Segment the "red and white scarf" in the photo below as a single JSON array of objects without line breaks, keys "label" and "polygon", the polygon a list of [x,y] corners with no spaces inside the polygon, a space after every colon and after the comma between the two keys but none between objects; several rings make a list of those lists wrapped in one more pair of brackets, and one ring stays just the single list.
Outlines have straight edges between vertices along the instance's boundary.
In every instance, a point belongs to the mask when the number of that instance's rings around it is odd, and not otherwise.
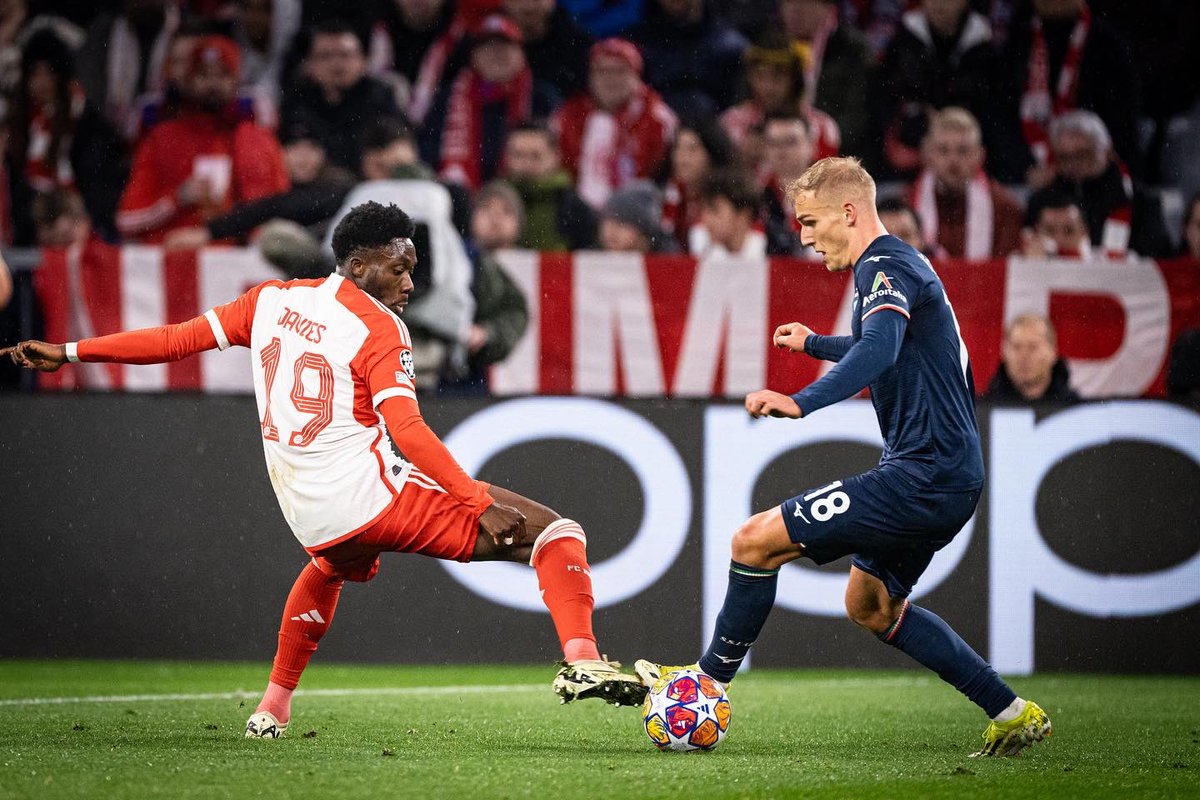
[{"label": "red and white scarf", "polygon": [[[971,260],[984,260],[990,258],[993,250],[994,218],[993,203],[988,178],[981,168],[968,183],[965,200],[964,258]],[[936,195],[936,179],[931,171],[927,169],[922,171],[914,183],[910,201],[920,217],[925,241],[930,247],[938,243],[939,222]]]},{"label": "red and white scarf", "polygon": [[486,82],[471,68],[463,69],[452,85],[441,140],[440,176],[447,181],[459,183],[475,191],[484,183],[483,168],[483,114],[485,105],[500,101],[506,104],[506,118],[510,128],[530,118],[532,103],[532,72],[526,67],[504,85]]},{"label": "red and white scarf", "polygon": [[643,84],[625,106],[615,113],[600,109],[589,96],[577,97],[575,102],[568,102],[560,111],[557,127],[565,143],[564,151],[577,155],[568,161],[577,175],[576,192],[594,208],[601,208],[612,192],[636,177],[649,177],[665,155],[666,144],[674,134],[678,121],[674,114],[655,92]]},{"label": "red and white scarf", "polygon": [[1035,14],[1031,24],[1031,45],[1026,86],[1020,105],[1020,113],[1023,135],[1038,164],[1049,164],[1050,154],[1048,129],[1050,122],[1057,116],[1076,107],[1080,67],[1092,20],[1091,12],[1085,4],[1070,36],[1068,47],[1062,63],[1054,97],[1051,98],[1049,86],[1049,56],[1041,18]]}]

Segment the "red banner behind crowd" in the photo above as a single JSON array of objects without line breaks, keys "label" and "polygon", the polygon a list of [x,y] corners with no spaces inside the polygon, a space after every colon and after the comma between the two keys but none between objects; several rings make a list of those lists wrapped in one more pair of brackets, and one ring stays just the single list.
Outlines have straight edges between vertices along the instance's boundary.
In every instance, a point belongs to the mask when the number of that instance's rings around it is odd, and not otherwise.
[{"label": "red banner behind crowd", "polygon": [[[590,395],[736,397],[764,386],[792,392],[817,378],[831,365],[772,348],[769,337],[777,324],[797,320],[822,333],[849,333],[853,290],[846,274],[830,274],[819,264],[784,259],[738,261],[605,253],[545,254],[516,251],[502,254],[505,266],[530,299],[530,327],[513,354],[493,370],[492,385],[495,394],[586,394]],[[982,389],[997,369],[1004,322],[1026,312],[1048,314],[1058,329],[1060,350],[1071,362],[1073,385],[1085,396],[1162,396],[1170,342],[1185,328],[1200,326],[1200,264],[1193,262],[1008,260],[975,263],[949,262],[936,264],[972,358],[977,386]],[[186,320],[278,274],[252,250],[213,248],[194,253],[165,253],[158,248],[91,244],[81,250],[48,250],[37,275],[49,340],[63,341]],[[251,392],[249,359],[215,351],[166,366],[77,365],[46,377],[46,388]]]}]

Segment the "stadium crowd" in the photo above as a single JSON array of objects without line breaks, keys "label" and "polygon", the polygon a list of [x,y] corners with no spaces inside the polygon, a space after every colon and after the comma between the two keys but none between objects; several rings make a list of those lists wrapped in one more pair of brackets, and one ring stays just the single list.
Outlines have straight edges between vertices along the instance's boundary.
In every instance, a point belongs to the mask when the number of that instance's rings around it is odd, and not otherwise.
[{"label": "stadium crowd", "polygon": [[[881,182],[880,208],[889,229],[934,258],[984,259],[1018,253],[1081,259],[1200,254],[1200,7],[1164,0],[839,0],[416,0],[113,0],[94,3],[0,0],[0,131],[5,155],[0,183],[0,244],[22,247],[144,242],[179,251],[216,243],[252,244],[292,276],[319,274],[328,270],[328,232],[349,207],[366,199],[390,199],[414,214],[431,253],[457,238],[464,257],[437,261],[454,279],[433,278],[408,322],[435,351],[463,309],[476,308],[461,357],[438,351],[435,381],[479,387],[486,366],[509,353],[525,326],[523,298],[492,256],[503,248],[814,257],[801,243],[783,188],[818,157],[856,155]],[[0,270],[0,307],[11,284]]]}]

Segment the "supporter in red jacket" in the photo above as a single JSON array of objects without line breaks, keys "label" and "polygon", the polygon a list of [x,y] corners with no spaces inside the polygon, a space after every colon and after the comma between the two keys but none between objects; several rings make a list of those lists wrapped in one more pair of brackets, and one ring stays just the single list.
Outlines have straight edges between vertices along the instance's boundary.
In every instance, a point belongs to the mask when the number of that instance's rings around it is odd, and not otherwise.
[{"label": "supporter in red jacket", "polygon": [[590,53],[589,92],[579,94],[564,104],[555,120],[564,166],[573,174],[578,194],[594,208],[599,209],[613,192],[636,178],[651,178],[658,172],[677,126],[676,116],[657,93],[642,81],[642,58],[636,46],[622,39],[606,39],[594,45]]},{"label": "supporter in red jacket", "polygon": [[125,238],[148,243],[160,243],[168,232],[176,228],[194,226],[237,205],[288,189],[288,180],[279,142],[269,130],[239,117],[233,105],[236,98],[240,56],[235,42],[223,36],[204,37],[194,49],[183,91],[184,97],[179,115],[156,126],[137,146],[132,173],[119,207],[116,224]]}]

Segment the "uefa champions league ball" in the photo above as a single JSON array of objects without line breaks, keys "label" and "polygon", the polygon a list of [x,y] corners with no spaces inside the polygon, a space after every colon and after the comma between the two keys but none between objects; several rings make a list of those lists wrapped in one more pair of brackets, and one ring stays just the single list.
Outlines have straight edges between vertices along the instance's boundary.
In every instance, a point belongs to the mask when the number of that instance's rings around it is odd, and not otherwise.
[{"label": "uefa champions league ball", "polygon": [[666,674],[651,687],[644,702],[643,711],[644,728],[651,741],[661,750],[689,751],[714,749],[724,737],[730,724],[731,708],[724,689],[718,682],[702,673],[690,669]]}]

